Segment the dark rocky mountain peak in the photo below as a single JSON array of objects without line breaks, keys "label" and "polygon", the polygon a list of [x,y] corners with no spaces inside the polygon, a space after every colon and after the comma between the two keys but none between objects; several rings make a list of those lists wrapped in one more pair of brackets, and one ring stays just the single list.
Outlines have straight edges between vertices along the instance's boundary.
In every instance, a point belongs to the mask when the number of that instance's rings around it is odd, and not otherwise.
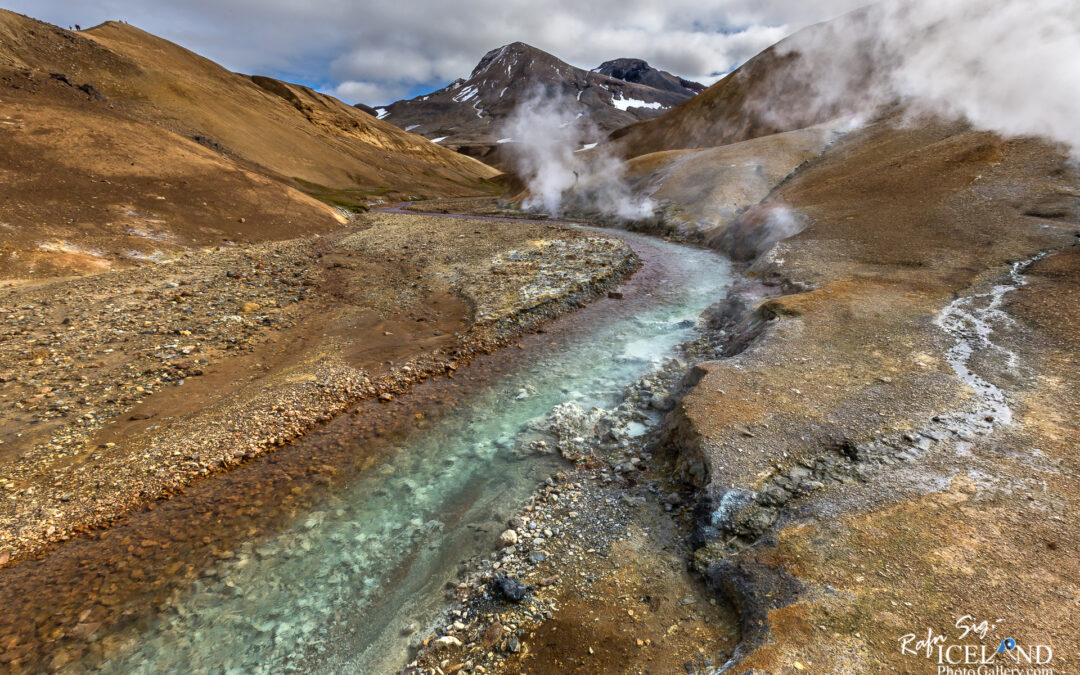
[{"label": "dark rocky mountain peak", "polygon": [[613,78],[629,82],[646,85],[657,89],[694,95],[706,89],[705,85],[682,78],[654,68],[642,59],[630,58],[621,58],[604,62],[594,71]]},{"label": "dark rocky mountain peak", "polygon": [[638,74],[640,81],[577,68],[542,50],[522,42],[514,42],[485,53],[467,79],[459,78],[440,90],[374,110],[379,118],[463,153],[480,158],[496,167],[506,164],[499,147],[515,141],[504,136],[505,121],[521,103],[541,91],[544,96],[561,96],[597,130],[597,141],[611,131],[635,122],[653,118],[695,95],[703,87],[689,82],[684,86],[679,78],[652,68],[642,60],[623,59],[618,62],[638,62],[645,66],[623,69]]}]

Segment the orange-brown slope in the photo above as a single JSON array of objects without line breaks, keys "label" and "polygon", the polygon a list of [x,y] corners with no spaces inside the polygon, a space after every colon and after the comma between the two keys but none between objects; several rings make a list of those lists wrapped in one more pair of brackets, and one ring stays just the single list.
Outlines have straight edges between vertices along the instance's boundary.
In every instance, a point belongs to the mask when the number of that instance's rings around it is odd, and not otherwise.
[{"label": "orange-brown slope", "polygon": [[[333,187],[393,187],[405,190],[451,195],[477,194],[476,181],[498,173],[482,163],[462,156],[308,88],[261,77],[250,78],[232,72],[181,47],[126,24],[108,22],[85,32],[96,42],[142,66],[145,76],[117,84],[132,91],[135,109],[182,131],[200,132],[224,146],[226,150],[284,176],[295,177]],[[108,97],[110,84],[103,85],[103,91]]]},{"label": "orange-brown slope", "polygon": [[[813,25],[770,47],[700,94],[684,102],[657,118],[632,124],[611,134],[627,158],[665,150],[714,147],[815,125],[858,110],[865,103],[856,96],[828,95],[841,91],[858,93],[872,77],[871,60],[844,53],[827,62],[827,54],[816,53],[815,68],[827,63],[835,66],[830,72],[814,73],[799,51],[815,45],[843,44],[847,51],[860,53],[870,46],[851,41],[830,38],[837,31],[852,31],[871,18],[869,12],[857,11],[834,21]],[[821,80],[835,84],[837,92],[820,92]]]},{"label": "orange-brown slope", "polygon": [[63,72],[74,82],[91,82],[111,102],[187,137],[198,137],[230,156],[247,160],[274,174],[334,187],[386,187],[449,195],[477,194],[477,181],[495,174],[490,168],[378,120],[334,99],[302,87],[236,74],[184,48],[126,24],[111,21],[77,34],[6,12],[0,18],[6,30],[0,33],[0,53],[10,54],[32,68],[46,72]]},{"label": "orange-brown slope", "polygon": [[495,170],[358,112],[333,98],[274,80],[238,75],[188,51],[123,24],[106,23],[82,35],[0,9],[0,177],[0,279],[79,274],[126,266],[143,259],[164,259],[191,247],[235,241],[287,238],[338,227],[343,220],[337,211],[295,189],[299,187],[333,197],[342,189],[350,202],[372,194],[467,195],[482,193],[489,187],[482,181]]},{"label": "orange-brown slope", "polygon": [[130,266],[141,260],[171,258],[184,249],[232,240],[281,239],[338,227],[343,219],[332,208],[280,182],[250,170],[194,142],[118,110],[72,86],[40,72],[17,70],[0,65],[0,234],[0,284],[3,279],[74,275]]},{"label": "orange-brown slope", "polygon": [[[1022,644],[1053,644],[1055,671],[1075,670],[1075,594],[1063,594],[1080,580],[1075,533],[1061,516],[1078,510],[1075,341],[1077,276],[1069,272],[1078,210],[1077,174],[1058,149],[1033,139],[1004,139],[954,123],[899,127],[885,121],[852,133],[809,162],[733,227],[746,233],[763,222],[754,212],[784,206],[806,216],[808,228],[778,243],[754,263],[751,272],[796,292],[767,301],[756,311],[769,321],[766,336],[733,358],[704,363],[677,416],[688,470],[707,469],[712,500],[707,544],[696,555],[718,585],[744,601],[744,630],[768,615],[773,633],[759,629],[742,645],[745,658],[731,672],[936,672],[934,663],[899,649],[902,636],[929,629],[958,643],[956,622],[964,614],[1003,621],[998,628]],[[985,394],[955,375],[955,345],[975,343],[965,367],[1003,391],[1012,417],[985,405]],[[939,317],[959,297],[973,317],[988,310],[986,343],[979,342],[971,322],[950,333]],[[753,597],[754,584],[769,585],[788,574],[801,594],[788,608],[776,600],[783,585]],[[1026,272],[1030,288],[1009,279],[1010,264],[1059,248]],[[1003,309],[989,311],[995,291]]]}]

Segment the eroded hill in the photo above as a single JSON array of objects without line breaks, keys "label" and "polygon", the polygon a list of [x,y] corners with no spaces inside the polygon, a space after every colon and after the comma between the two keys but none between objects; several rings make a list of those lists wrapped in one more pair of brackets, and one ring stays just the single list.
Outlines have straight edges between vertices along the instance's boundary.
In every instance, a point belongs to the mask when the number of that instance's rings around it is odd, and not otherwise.
[{"label": "eroded hill", "polygon": [[[809,26],[763,51],[699,95],[653,119],[626,126],[613,132],[610,139],[617,140],[622,155],[631,157],[667,150],[715,147],[828,122],[842,115],[864,110],[868,102],[859,98],[860,89],[873,77],[874,61],[868,58],[871,46],[842,37],[845,31],[853,31],[871,19],[867,12],[853,12],[836,21]],[[846,52],[833,58],[822,58],[820,47],[841,44]],[[802,53],[815,49],[815,62],[809,64]],[[834,91],[823,92],[821,81],[835,87]],[[814,72],[822,63],[830,66],[828,72]]]}]

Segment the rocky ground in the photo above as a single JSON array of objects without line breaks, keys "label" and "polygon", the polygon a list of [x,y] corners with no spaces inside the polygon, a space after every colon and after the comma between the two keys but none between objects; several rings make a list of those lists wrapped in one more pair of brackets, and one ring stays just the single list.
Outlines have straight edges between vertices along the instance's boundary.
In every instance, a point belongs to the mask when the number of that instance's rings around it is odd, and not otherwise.
[{"label": "rocky ground", "polygon": [[[554,408],[527,451],[557,452],[570,463],[565,471],[553,475],[518,516],[511,518],[496,542],[496,552],[469,565],[451,595],[455,602],[433,634],[416,633],[417,656],[406,672],[585,673],[705,672],[720,665],[734,649],[740,635],[733,609],[687,572],[692,549],[686,536],[692,525],[692,501],[681,483],[671,483],[672,457],[663,451],[660,420],[673,406],[686,361],[674,360],[628,387],[621,405],[607,411],[566,402]],[[698,357],[708,349],[708,339],[687,346],[688,354]],[[417,631],[415,624],[403,627],[403,631]]]},{"label": "rocky ground", "polygon": [[[712,353],[698,352],[660,439],[674,452],[674,467],[644,455],[637,464],[655,469],[666,485],[649,484],[650,470],[632,474],[637,485],[611,498],[601,475],[622,460],[610,457],[586,474],[575,473],[546,491],[595,504],[591,518],[558,518],[560,503],[538,494],[536,520],[514,520],[507,548],[481,564],[462,590],[468,598],[427,641],[413,667],[421,671],[543,672],[583,667],[592,616],[574,612],[603,581],[587,590],[544,585],[565,565],[561,578],[602,573],[634,531],[646,531],[663,506],[668,485],[682,485],[681,504],[666,507],[694,512],[659,529],[665,536],[690,536],[692,567],[739,624],[728,640],[702,641],[704,660],[685,659],[688,671],[711,663],[732,672],[937,672],[937,654],[915,644],[930,632],[936,644],[997,645],[1008,636],[1022,645],[1049,645],[1054,672],[1068,672],[1079,647],[1071,627],[1079,613],[1077,543],[1067,515],[1077,509],[1076,340],[1078,177],[1057,149],[1029,140],[1006,141],[956,125],[895,126],[887,119],[847,135],[786,178],[764,200],[714,232],[709,243],[749,263],[744,284],[708,316]],[[571,547],[533,564],[532,551],[553,552],[543,529],[571,531],[586,541],[614,523],[626,528],[598,540],[603,564],[579,562]],[[670,644],[660,662],[606,660],[591,666],[616,672],[682,672],[680,646]],[[799,232],[771,247],[777,208],[795,217]],[[523,611],[505,591],[505,576],[533,587]],[[626,504],[638,493],[651,505],[617,517],[605,498]],[[643,633],[650,625],[627,616],[611,630]],[[656,221],[639,225],[669,236],[678,229]],[[962,636],[964,626],[985,621],[991,629]],[[1025,657],[1016,652],[999,657],[1006,665]]]},{"label": "rocky ground", "polygon": [[0,564],[8,564],[86,529],[106,524],[138,504],[166,497],[199,477],[228,468],[293,439],[358,399],[376,397],[389,400],[418,380],[453,372],[475,354],[504,344],[516,334],[604,290],[634,269],[632,254],[619,242],[553,226],[369,213],[341,232],[291,241],[185,252],[164,263],[80,278],[18,285],[0,290],[0,489]]},{"label": "rocky ground", "polygon": [[[1030,140],[1008,141],[953,125],[899,128],[884,122],[847,134],[709,240],[718,248],[750,257],[744,284],[706,318],[707,336],[679,362],[628,389],[624,403],[611,411],[557,407],[530,452],[559,452],[569,463],[503,531],[494,553],[469,565],[450,594],[455,604],[432,633],[410,624],[418,652],[409,669],[418,672],[731,672],[936,672],[923,652],[904,651],[905,636],[932,634],[958,643],[962,616],[998,623],[984,640],[1013,637],[1023,645],[1052,645],[1054,668],[1065,673],[1074,661],[1079,576],[1069,515],[1077,509],[1076,270],[1077,176],[1055,149]],[[79,481],[92,474],[84,457],[125,457],[100,475],[136,476],[156,459],[143,448],[190,440],[194,428],[248,437],[240,419],[271,420],[266,443],[290,439],[287,412],[298,412],[297,434],[348,396],[394,395],[412,380],[454,367],[522,326],[586,295],[625,272],[626,261],[612,245],[545,225],[443,218],[419,231],[420,216],[378,214],[368,230],[270,246],[266,255],[228,264],[254,287],[229,296],[227,268],[193,268],[188,283],[207,280],[205,293],[249,332],[235,335],[204,327],[205,352],[170,334],[164,347],[122,326],[135,354],[172,354],[149,381],[108,380],[120,397],[152,393],[160,408],[125,408],[126,419],[98,430],[78,407],[67,411],[98,434],[69,456],[55,420],[23,418],[15,468],[38,454],[51,472],[9,482],[9,513],[33,513],[23,522],[63,523],[79,498],[40,476]],[[250,352],[219,383],[287,351],[291,370],[278,365],[215,408],[152,430],[196,382],[212,382],[214,360],[230,350],[229,337],[250,340]],[[65,313],[48,304],[68,282],[4,290],[20,299],[2,306],[36,323],[18,351],[17,376],[50,368],[65,352],[34,351],[63,335]],[[49,401],[70,407],[68,390],[34,378],[3,384],[10,401],[47,414]],[[777,207],[797,215],[802,231],[753,257]],[[328,406],[277,405],[273,385],[292,392],[327,392]],[[509,218],[507,207],[488,201],[423,205],[432,211],[467,209]],[[238,458],[212,456],[182,468],[189,478]],[[147,289],[172,304],[186,287],[175,279],[176,287]],[[113,351],[93,372],[128,372]],[[318,260],[314,275],[287,276],[304,257]],[[601,256],[595,275],[580,274],[584,254]],[[402,348],[399,335],[431,356],[420,360]],[[68,535],[56,525],[30,542]],[[77,294],[79,311],[106,311]],[[334,389],[342,374],[366,380]],[[184,357],[204,374],[185,377]],[[125,300],[121,316],[139,311]],[[132,477],[133,485],[166,485]]]},{"label": "rocky ground", "polygon": [[[1074,315],[1077,202],[1077,176],[1056,149],[1028,140],[1008,141],[956,127],[901,129],[882,122],[852,134],[795,173],[764,202],[735,221],[728,243],[767,227],[769,209],[784,207],[807,219],[807,228],[758,257],[748,272],[772,287],[773,298],[749,297],[744,310],[717,317],[732,339],[724,358],[700,364],[688,382],[693,385],[669,422],[684,477],[702,487],[695,528],[697,570],[743,610],[743,634],[731,671],[794,672],[802,667],[825,672],[936,672],[938,654],[913,649],[931,631],[947,644],[997,645],[1007,636],[1024,645],[1051,645],[1055,672],[1067,672],[1076,660],[1077,542],[1064,515],[1077,509],[1076,411]],[[961,637],[964,616],[996,625],[987,635]]]},{"label": "rocky ground", "polygon": [[487,196],[485,197],[471,197],[452,199],[442,199],[422,201],[407,203],[403,205],[404,210],[420,213],[453,214],[468,214],[487,217],[501,218],[532,219],[544,219],[548,217],[544,214],[526,213],[500,197]]}]

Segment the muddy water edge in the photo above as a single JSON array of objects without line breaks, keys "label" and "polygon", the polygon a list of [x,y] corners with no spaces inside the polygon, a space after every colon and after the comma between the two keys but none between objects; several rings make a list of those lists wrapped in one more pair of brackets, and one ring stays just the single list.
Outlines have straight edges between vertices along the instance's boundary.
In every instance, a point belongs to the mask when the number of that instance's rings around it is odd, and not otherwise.
[{"label": "muddy water edge", "polygon": [[[0,571],[0,653],[4,667],[17,671],[152,671],[186,666],[196,672],[224,672],[258,662],[264,670],[317,670],[345,662],[361,672],[382,672],[391,661],[402,663],[408,641],[398,634],[402,619],[430,621],[445,602],[442,589],[465,560],[489,552],[504,524],[547,477],[569,465],[556,455],[521,452],[520,436],[529,423],[563,401],[610,407],[618,403],[624,387],[678,353],[677,345],[695,337],[693,320],[709,305],[722,299],[728,279],[727,263],[714,254],[628,233],[609,233],[627,240],[645,265],[620,288],[621,298],[603,299],[520,340],[520,346],[479,358],[452,378],[424,382],[390,404],[367,400],[294,444],[192,487],[167,501],[149,505],[109,529],[82,536],[39,558]],[[446,461],[431,472],[457,488],[431,497],[417,463]],[[384,528],[355,531],[359,520],[368,525],[398,506],[409,516]],[[375,670],[340,655],[377,653],[388,658]],[[506,420],[490,420],[481,412],[502,406],[522,408]],[[476,448],[459,455],[442,454],[448,437]],[[610,364],[595,350],[574,351],[586,341],[610,345]],[[274,579],[259,579],[260,563],[271,558],[273,571]],[[264,581],[282,588],[251,592]],[[398,637],[386,650],[378,647],[389,635]],[[591,367],[596,371],[581,381],[573,380]],[[310,586],[310,598],[303,576],[317,578]],[[305,611],[293,606],[299,595]]]}]

